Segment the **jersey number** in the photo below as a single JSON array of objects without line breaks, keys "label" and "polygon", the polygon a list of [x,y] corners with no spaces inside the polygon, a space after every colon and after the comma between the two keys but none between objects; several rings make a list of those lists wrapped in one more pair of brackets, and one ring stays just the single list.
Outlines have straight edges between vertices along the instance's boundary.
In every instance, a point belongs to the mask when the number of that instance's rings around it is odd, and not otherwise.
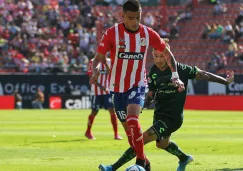
[{"label": "jersey number", "polygon": [[126,119],[127,115],[125,111],[117,111],[117,112],[121,119]]}]

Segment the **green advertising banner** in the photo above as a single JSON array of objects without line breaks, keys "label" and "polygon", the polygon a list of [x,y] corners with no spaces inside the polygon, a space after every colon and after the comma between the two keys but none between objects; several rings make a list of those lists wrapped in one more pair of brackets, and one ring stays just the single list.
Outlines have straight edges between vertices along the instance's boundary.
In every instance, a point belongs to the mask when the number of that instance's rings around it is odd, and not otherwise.
[{"label": "green advertising banner", "polygon": [[[127,0],[96,0],[96,4],[99,5],[105,5],[114,4],[121,5]],[[157,6],[159,4],[160,0],[139,0],[142,6]]]}]

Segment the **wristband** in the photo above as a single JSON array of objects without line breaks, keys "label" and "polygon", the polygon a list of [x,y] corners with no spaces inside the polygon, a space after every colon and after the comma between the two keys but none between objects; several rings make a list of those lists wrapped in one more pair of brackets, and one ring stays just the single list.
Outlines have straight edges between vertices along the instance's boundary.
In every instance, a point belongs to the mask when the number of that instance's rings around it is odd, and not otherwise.
[{"label": "wristband", "polygon": [[178,72],[172,72],[172,78],[171,76],[172,79],[177,78],[179,78]]}]

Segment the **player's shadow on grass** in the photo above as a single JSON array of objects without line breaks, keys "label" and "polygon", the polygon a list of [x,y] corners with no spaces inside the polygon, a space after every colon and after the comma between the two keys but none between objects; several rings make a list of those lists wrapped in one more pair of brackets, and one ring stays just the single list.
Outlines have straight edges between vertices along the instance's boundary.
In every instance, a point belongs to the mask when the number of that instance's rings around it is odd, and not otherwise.
[{"label": "player's shadow on grass", "polygon": [[243,171],[243,168],[231,168],[233,169],[228,168],[225,168],[221,169],[217,169],[214,171]]},{"label": "player's shadow on grass", "polygon": [[85,139],[76,139],[74,140],[62,140],[50,141],[36,142],[31,142],[34,143],[60,143],[73,142],[79,142],[88,141]]}]

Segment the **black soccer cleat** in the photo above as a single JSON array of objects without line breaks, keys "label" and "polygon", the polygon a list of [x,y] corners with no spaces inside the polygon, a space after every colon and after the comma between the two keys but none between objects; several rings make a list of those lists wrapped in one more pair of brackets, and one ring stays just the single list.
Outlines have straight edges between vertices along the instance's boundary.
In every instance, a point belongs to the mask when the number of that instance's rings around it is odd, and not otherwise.
[{"label": "black soccer cleat", "polygon": [[146,163],[145,160],[140,159],[136,159],[136,164],[144,168],[145,168]]},{"label": "black soccer cleat", "polygon": [[147,171],[151,171],[151,167],[150,163],[149,163],[145,165],[145,170]]}]

